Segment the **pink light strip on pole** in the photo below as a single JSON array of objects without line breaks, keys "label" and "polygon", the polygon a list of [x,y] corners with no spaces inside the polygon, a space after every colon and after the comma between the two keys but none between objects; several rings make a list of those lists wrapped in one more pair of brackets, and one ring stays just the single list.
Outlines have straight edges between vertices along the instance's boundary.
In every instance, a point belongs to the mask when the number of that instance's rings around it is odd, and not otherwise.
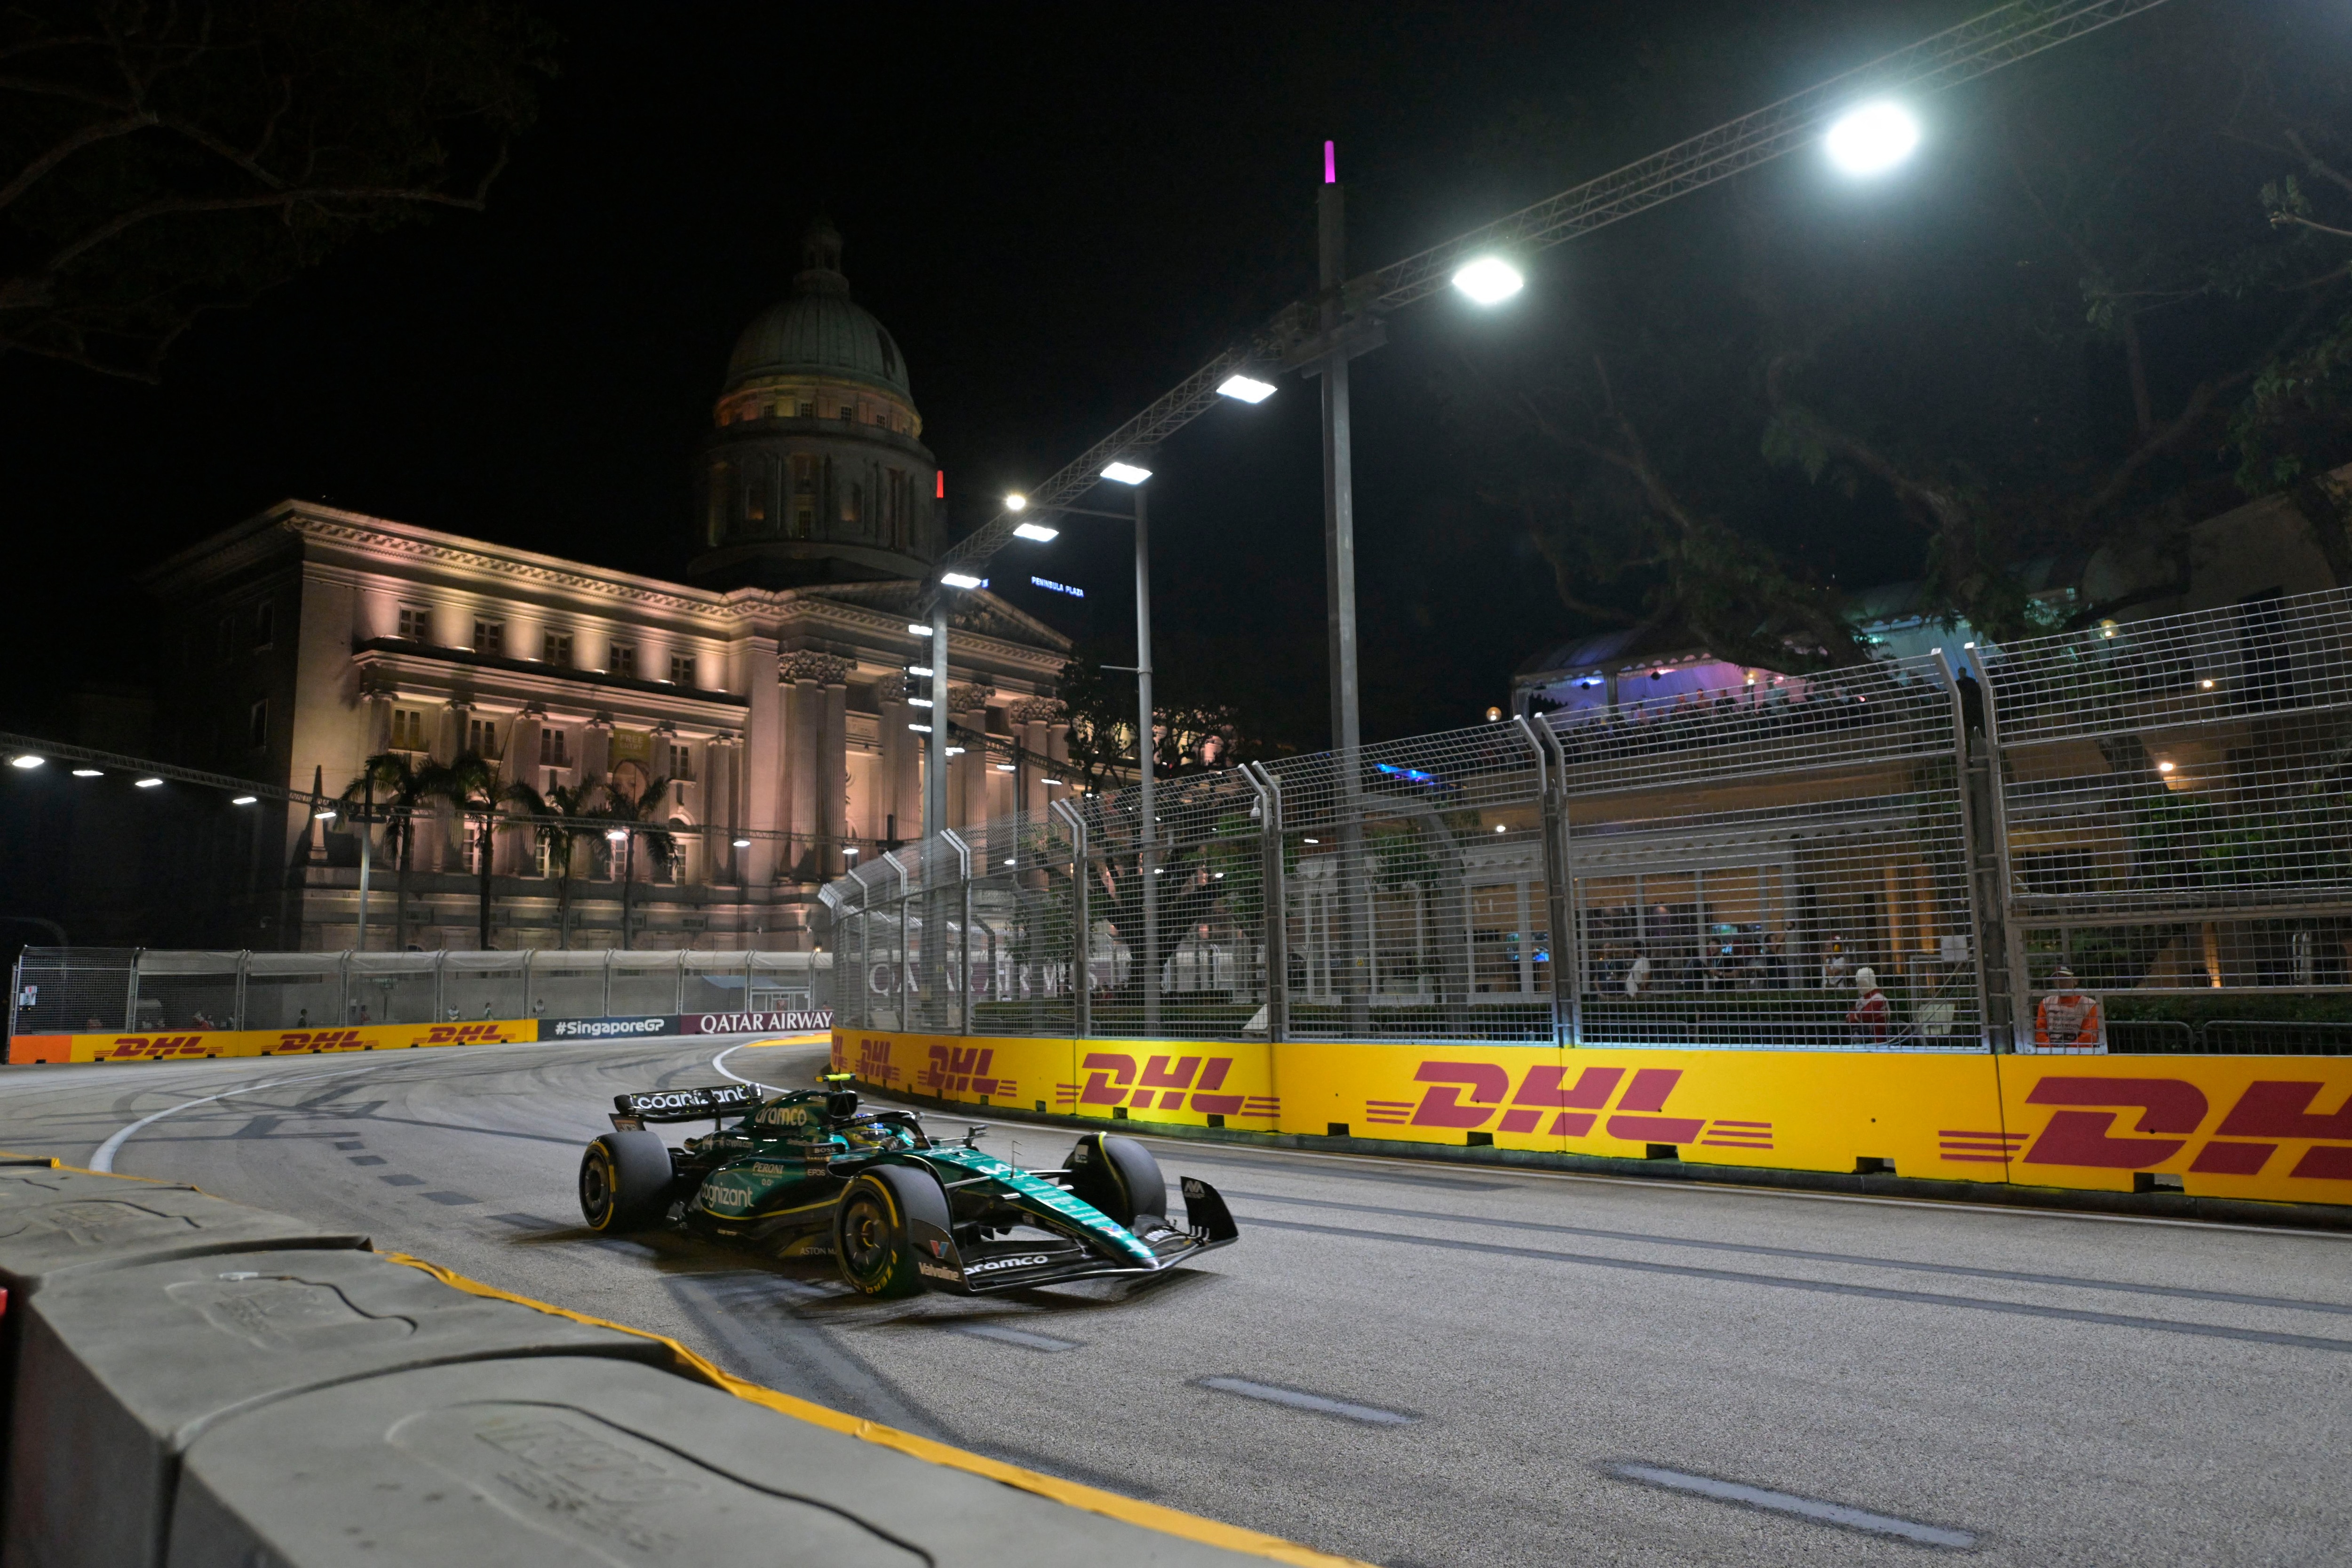
[{"label": "pink light strip on pole", "polygon": [[1328,184],[1337,183],[1336,169],[1336,142],[1327,140],[1325,146],[1325,183]]}]

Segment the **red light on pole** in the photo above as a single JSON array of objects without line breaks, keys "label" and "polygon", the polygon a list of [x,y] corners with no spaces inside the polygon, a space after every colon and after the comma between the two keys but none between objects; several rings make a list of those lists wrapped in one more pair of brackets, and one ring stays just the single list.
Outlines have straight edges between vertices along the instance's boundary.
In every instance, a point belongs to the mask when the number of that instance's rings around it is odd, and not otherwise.
[{"label": "red light on pole", "polygon": [[944,500],[944,469],[935,470],[935,500]]},{"label": "red light on pole", "polygon": [[1337,183],[1336,169],[1336,142],[1327,140],[1325,144],[1324,180],[1326,184],[1333,184]]}]

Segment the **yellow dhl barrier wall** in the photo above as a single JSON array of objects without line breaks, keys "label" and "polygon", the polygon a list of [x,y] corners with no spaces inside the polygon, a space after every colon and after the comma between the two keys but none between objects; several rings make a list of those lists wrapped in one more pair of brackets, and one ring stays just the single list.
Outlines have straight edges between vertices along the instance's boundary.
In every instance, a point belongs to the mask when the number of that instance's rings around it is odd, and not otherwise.
[{"label": "yellow dhl barrier wall", "polygon": [[163,1031],[14,1037],[8,1041],[8,1064],[178,1060],[211,1058],[246,1058],[536,1041],[541,1037],[538,1019],[433,1024],[382,1025],[274,1030]]},{"label": "yellow dhl barrier wall", "polygon": [[2189,1194],[2352,1205],[2352,1059],[2312,1057],[2131,1058],[1552,1048],[1451,1043],[1428,1045],[1286,1044],[970,1037],[836,1029],[833,1065],[870,1085],[978,1107],[1007,1107],[1132,1121],[1508,1148],[1636,1159],[1671,1144],[1684,1162],[1853,1173],[1862,1159],[1884,1161],[1899,1175],[2128,1192],[2141,1174],[2176,1173]]}]

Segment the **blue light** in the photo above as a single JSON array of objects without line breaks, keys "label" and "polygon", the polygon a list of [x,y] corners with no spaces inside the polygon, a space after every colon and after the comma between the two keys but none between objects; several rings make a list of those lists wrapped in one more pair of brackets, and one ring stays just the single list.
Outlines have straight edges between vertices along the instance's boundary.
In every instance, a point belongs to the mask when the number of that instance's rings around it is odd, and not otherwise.
[{"label": "blue light", "polygon": [[1033,574],[1029,581],[1034,585],[1051,591],[1075,597],[1083,598],[1086,593],[1080,588],[1065,584]]},{"label": "blue light", "polygon": [[1440,788],[1451,787],[1444,781],[1432,774],[1419,770],[1390,764],[1376,763],[1374,766],[1377,771],[1389,775]]}]

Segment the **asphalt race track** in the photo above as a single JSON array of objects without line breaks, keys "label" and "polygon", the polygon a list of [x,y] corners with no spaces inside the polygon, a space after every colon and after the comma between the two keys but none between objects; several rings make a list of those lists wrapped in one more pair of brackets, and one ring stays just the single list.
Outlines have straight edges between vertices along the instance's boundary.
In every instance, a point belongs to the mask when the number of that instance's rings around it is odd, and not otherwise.
[{"label": "asphalt race track", "polygon": [[[1963,1552],[1987,1564],[2341,1563],[2352,1531],[2352,1237],[1426,1165],[1157,1142],[1165,1169],[1202,1174],[1227,1194],[1244,1237],[1199,1267],[1141,1287],[1101,1281],[1004,1298],[867,1304],[817,1265],[776,1266],[681,1238],[601,1239],[581,1228],[572,1188],[580,1145],[604,1129],[614,1092],[721,1081],[709,1039],[426,1050],[384,1057],[16,1069],[0,1076],[0,1147],[88,1163],[110,1139],[113,1166],[343,1228],[509,1289],[680,1338],[743,1376],[1008,1459],[1391,1565],[1910,1563]],[[811,1082],[821,1047],[734,1050],[723,1066],[772,1086]],[[999,1122],[984,1146],[1027,1164],[1059,1163],[1069,1131]]]}]

